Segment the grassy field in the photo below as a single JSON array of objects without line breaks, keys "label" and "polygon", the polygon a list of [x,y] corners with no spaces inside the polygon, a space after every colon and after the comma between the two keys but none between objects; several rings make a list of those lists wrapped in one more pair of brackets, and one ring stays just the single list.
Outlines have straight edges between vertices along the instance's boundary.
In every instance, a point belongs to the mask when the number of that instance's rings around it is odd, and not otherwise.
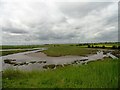
[{"label": "grassy field", "polygon": [[88,65],[84,65],[68,66],[63,68],[59,68],[54,70],[40,71],[28,71],[28,72],[16,70],[5,70],[3,73],[3,79],[2,84],[3,82],[3,88],[117,88],[118,86],[118,63],[120,63],[119,58],[119,60],[105,59],[107,60],[92,62],[88,63]]},{"label": "grassy field", "polygon": [[[104,46],[109,48],[113,46],[114,45],[116,44],[96,44],[98,45],[93,45],[94,47],[97,46],[101,47]],[[116,46],[118,46],[117,44]]]},{"label": "grassy field", "polygon": [[47,45],[2,45],[4,46],[0,46],[0,49],[5,49],[3,50],[8,49],[26,49],[24,50],[18,50],[4,51],[0,51],[0,56],[3,56],[16,53],[28,51],[32,51],[31,50],[27,50],[27,49],[33,49],[33,50],[37,50],[35,48],[48,47]]},{"label": "grassy field", "polygon": [[[95,44],[97,45],[93,45],[93,47],[103,47],[104,46],[106,48],[110,48],[110,49],[114,46],[118,47],[119,45],[120,47],[120,45],[116,44]],[[92,46],[92,45],[91,44],[91,46]]]},{"label": "grassy field", "polygon": [[[80,47],[87,47],[88,45],[85,45],[85,43],[81,44],[83,43],[79,44],[52,44],[38,45],[4,45],[0,46],[0,49],[29,49],[27,48],[31,49],[29,48],[35,48],[46,47],[59,46],[79,46],[80,44]],[[108,47],[112,47],[113,45],[118,46],[120,45],[120,43],[96,43],[92,44],[92,42],[90,45],[99,46],[100,46],[100,47],[104,45],[104,46]],[[88,43],[86,43],[86,44],[87,44]]]},{"label": "grassy field", "polygon": [[[89,44],[92,48],[92,46],[95,47],[99,47],[99,48],[104,46],[105,48],[110,49],[114,46],[118,47],[119,45],[120,47],[120,44],[108,44],[102,43],[104,44]],[[82,47],[88,47],[88,45],[81,45],[83,46],[79,46]]]},{"label": "grassy field", "polygon": [[45,46],[43,45],[2,45],[1,47],[0,45],[0,49],[26,49],[39,48]]},{"label": "grassy field", "polygon": [[16,53],[29,51],[31,50],[13,50],[11,51],[2,51],[0,52],[0,56],[3,56]]},{"label": "grassy field", "polygon": [[68,46],[60,45],[62,46],[57,46],[48,48],[48,50],[42,51],[49,56],[57,56],[55,57],[59,56],[72,55],[76,55],[85,56],[89,54],[95,54],[97,50],[96,49],[84,48],[79,47],[75,46]]},{"label": "grassy field", "polygon": [[[48,44],[44,45],[6,45],[0,46],[1,49],[31,49],[35,48],[48,47],[48,50],[47,50],[43,52],[49,56],[57,56],[72,55],[79,55],[84,56],[88,54],[92,54],[96,53],[97,49],[98,49],[100,48],[95,49],[97,48],[88,48],[88,45],[84,44]],[[98,43],[93,45],[95,47],[96,46],[102,47],[104,45],[105,47],[105,49],[110,49],[113,45],[118,46],[118,44],[116,43],[105,44],[106,43],[101,44]],[[0,56],[2,55],[6,55],[16,53],[26,51],[24,50],[16,50],[18,51],[14,50],[16,51],[4,51],[0,52]],[[91,45],[92,47],[92,44],[90,44]]]}]

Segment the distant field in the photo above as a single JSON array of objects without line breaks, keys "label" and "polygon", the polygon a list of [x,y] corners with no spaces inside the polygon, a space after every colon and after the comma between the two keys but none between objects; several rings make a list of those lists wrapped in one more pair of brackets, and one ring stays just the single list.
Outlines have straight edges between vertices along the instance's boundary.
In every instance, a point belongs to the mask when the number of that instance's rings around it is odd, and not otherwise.
[{"label": "distant field", "polygon": [[3,56],[16,53],[29,51],[31,50],[14,50],[12,51],[4,51],[0,52],[0,56]]},{"label": "distant field", "polygon": [[[2,45],[4,46],[0,46],[0,49],[5,49],[3,50],[8,49],[31,49],[45,47],[42,45]],[[13,50],[9,51],[0,51],[0,56],[3,56],[16,53],[28,51],[32,51],[30,50]]]},{"label": "distant field", "polygon": [[56,70],[38,71],[30,71],[28,72],[16,70],[6,70],[4,71],[2,77],[3,75],[2,85],[3,83],[3,88],[117,88],[118,86],[118,62],[120,65],[120,58],[119,60],[105,59],[107,60],[92,62],[88,63],[88,65],[84,65],[80,66],[81,65],[73,66],[68,66],[61,68],[56,69]]},{"label": "distant field", "polygon": [[[96,48],[88,48],[88,45],[84,44],[48,44],[44,45],[6,45],[0,46],[0,49],[31,49],[35,48],[48,47],[48,50],[44,51],[44,53],[45,53],[49,56],[57,56],[72,55],[79,55],[84,56],[88,54],[92,54],[96,53],[97,49]],[[99,43],[95,43],[97,44],[90,44],[91,47],[93,45],[94,47],[98,46],[98,48],[99,50],[99,47],[103,47],[104,44],[105,48],[106,49],[111,49],[111,47],[115,45],[115,46],[119,46],[120,44],[114,43],[109,43],[111,44],[107,43],[108,44],[102,43],[103,44]],[[0,52],[0,55],[6,55],[20,52],[24,52],[26,50],[16,50],[18,51],[14,50],[16,51],[4,51]]]},{"label": "distant field", "polygon": [[83,48],[75,46],[69,46],[59,45],[61,46],[57,46],[48,48],[48,50],[42,51],[49,56],[57,56],[55,57],[59,56],[72,55],[76,55],[85,56],[89,54],[95,54],[97,50],[95,49],[87,48]]},{"label": "distant field", "polygon": [[[60,46],[80,46],[78,45],[80,44],[47,44],[43,45],[6,45],[0,46],[0,49],[25,49],[30,48],[28,49],[32,48],[36,48],[45,47]],[[112,47],[113,45],[118,46],[120,46],[120,42],[119,44],[117,43],[106,43],[108,44],[102,43],[94,43],[96,44],[91,44],[89,45],[100,46],[106,45],[104,46],[108,47]],[[85,43],[81,44],[80,45],[81,47],[86,47],[88,46],[83,44]]]},{"label": "distant field", "polygon": [[0,46],[0,49],[27,49],[36,48],[43,47],[43,45],[2,45],[4,46]]},{"label": "distant field", "polygon": [[[106,46],[104,47],[110,49],[114,46],[116,46],[116,47],[120,46],[120,44],[89,44],[92,48],[92,46],[95,47],[97,46],[100,47]],[[88,47],[88,45],[81,45],[83,46],[79,46],[82,47]]]},{"label": "distant field", "polygon": [[115,45],[115,46],[119,46],[119,44],[96,44],[98,45],[94,45],[92,46],[97,46],[102,47],[103,46],[107,47],[111,47]]}]

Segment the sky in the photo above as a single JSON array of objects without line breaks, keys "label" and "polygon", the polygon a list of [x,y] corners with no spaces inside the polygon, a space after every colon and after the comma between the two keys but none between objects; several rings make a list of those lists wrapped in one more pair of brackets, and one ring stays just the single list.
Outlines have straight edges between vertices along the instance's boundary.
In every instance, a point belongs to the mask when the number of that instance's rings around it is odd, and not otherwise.
[{"label": "sky", "polygon": [[71,1],[65,0],[67,1],[59,0],[30,0],[0,0],[0,40],[0,44],[6,45],[10,45],[29,44],[33,44],[64,43],[74,43],[95,42],[101,42],[118,41],[118,4],[117,0],[107,0],[103,2],[99,2],[98,0],[84,0],[84,2],[79,0],[69,0]]}]

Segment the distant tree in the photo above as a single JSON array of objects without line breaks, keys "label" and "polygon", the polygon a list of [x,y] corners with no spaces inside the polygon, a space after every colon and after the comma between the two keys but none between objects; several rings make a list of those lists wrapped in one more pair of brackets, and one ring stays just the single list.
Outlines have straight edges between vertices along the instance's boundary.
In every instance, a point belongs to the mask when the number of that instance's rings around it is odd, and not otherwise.
[{"label": "distant tree", "polygon": [[83,44],[80,45],[83,46]]},{"label": "distant tree", "polygon": [[78,46],[78,45],[79,44],[75,45]]},{"label": "distant tree", "polygon": [[104,49],[105,47],[103,44],[102,48]]},{"label": "distant tree", "polygon": [[76,46],[81,46],[81,44],[77,44]]},{"label": "distant tree", "polygon": [[117,49],[117,46],[113,45],[112,48],[113,49]]},{"label": "distant tree", "polygon": [[88,43],[88,48],[90,48],[91,47]]},{"label": "distant tree", "polygon": [[99,48],[99,46],[95,46],[95,48]]},{"label": "distant tree", "polygon": [[94,48],[93,44],[92,47],[93,48]]}]

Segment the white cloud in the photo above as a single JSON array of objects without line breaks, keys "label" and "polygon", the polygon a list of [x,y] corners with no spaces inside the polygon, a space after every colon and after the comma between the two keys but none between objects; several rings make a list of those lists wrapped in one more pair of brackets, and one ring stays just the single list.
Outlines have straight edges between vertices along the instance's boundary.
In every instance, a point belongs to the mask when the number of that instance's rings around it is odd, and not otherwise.
[{"label": "white cloud", "polygon": [[[116,41],[118,36],[117,35],[117,7],[117,3],[101,2],[103,3],[90,2],[92,3],[84,2],[85,3],[77,2],[54,2],[46,1],[40,2],[36,0],[24,1],[15,1],[11,2],[7,0],[2,0],[2,2],[0,2],[0,12],[1,10],[0,19],[0,26],[2,27],[2,31],[3,37],[2,36],[3,44],[31,44],[52,43],[60,43],[75,42],[82,41],[80,42],[84,42],[109,41]],[[109,33],[109,37],[104,33]]]}]

